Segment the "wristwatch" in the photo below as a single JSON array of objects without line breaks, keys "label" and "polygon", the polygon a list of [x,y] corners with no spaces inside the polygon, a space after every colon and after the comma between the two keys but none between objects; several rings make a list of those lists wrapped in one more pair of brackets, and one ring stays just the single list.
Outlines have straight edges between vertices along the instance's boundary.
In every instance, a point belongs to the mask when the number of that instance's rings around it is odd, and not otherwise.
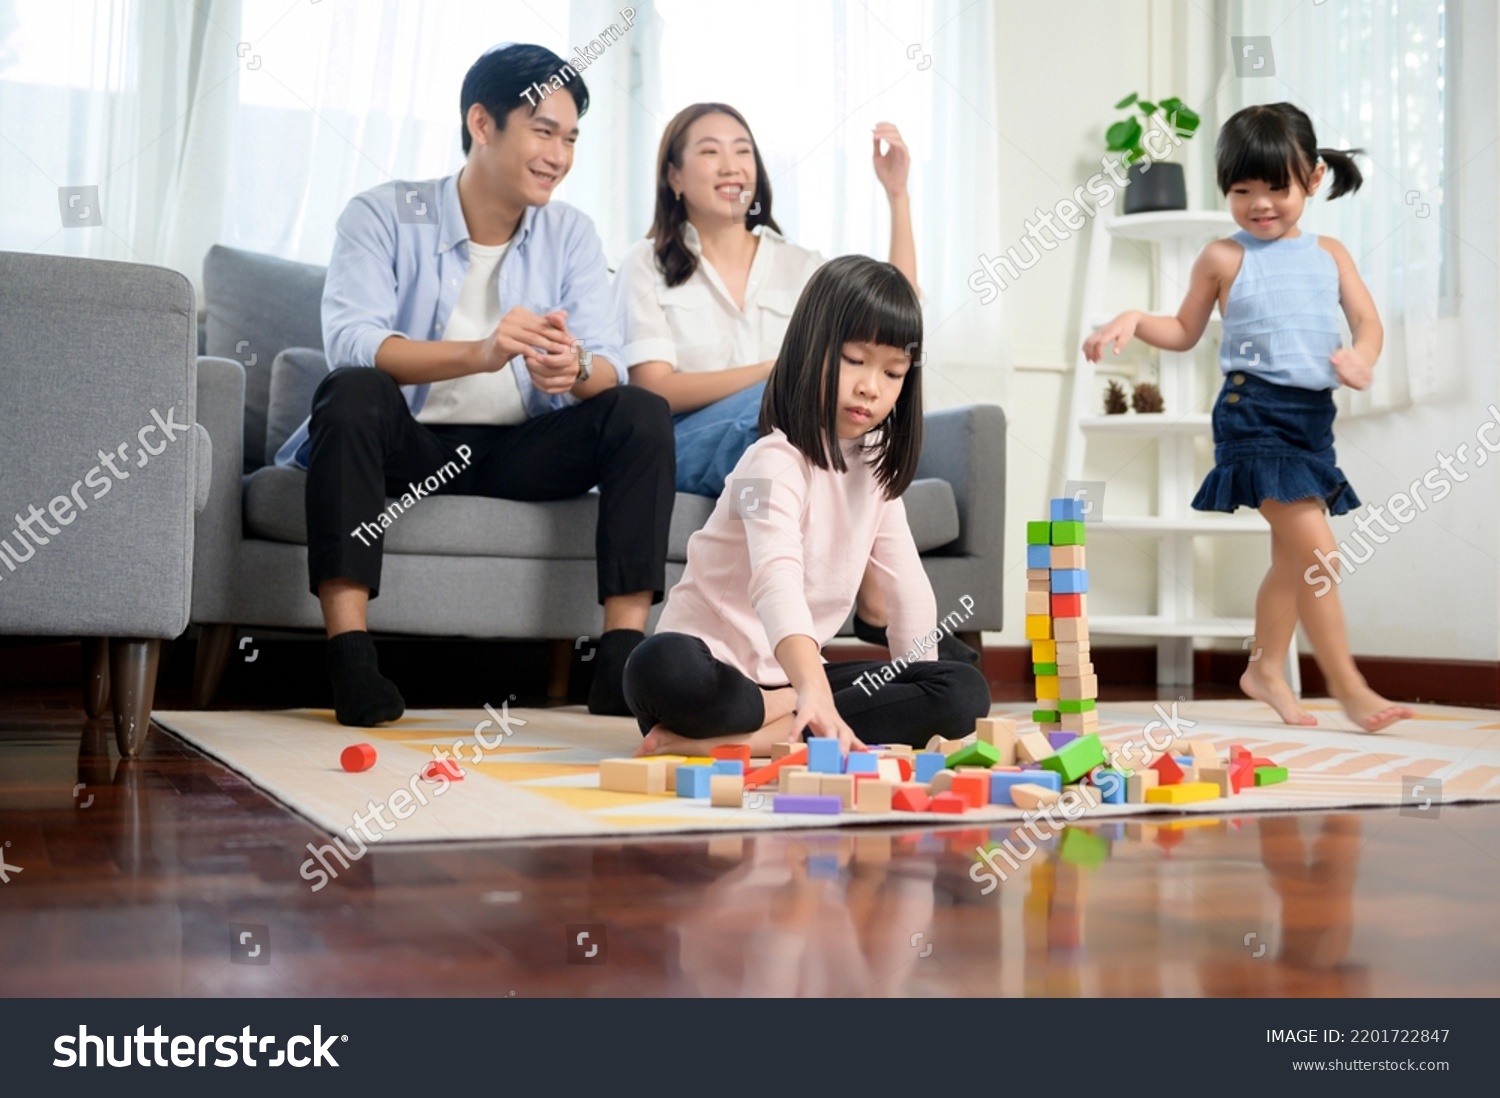
[{"label": "wristwatch", "polygon": [[578,376],[578,382],[587,382],[591,375],[592,353],[580,343],[575,342],[574,350],[578,360],[579,371]]}]

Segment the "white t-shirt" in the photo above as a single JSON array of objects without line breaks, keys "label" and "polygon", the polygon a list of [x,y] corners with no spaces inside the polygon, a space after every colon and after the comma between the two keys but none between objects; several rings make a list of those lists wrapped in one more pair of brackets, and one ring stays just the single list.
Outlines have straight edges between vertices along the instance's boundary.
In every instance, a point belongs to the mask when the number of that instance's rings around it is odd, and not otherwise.
[{"label": "white t-shirt", "polygon": [[[422,424],[517,425],[529,419],[513,372],[518,367],[515,359],[496,372],[473,374],[432,384],[426,402],[415,418]],[[441,333],[444,340],[477,340],[491,335],[503,316],[498,289],[498,270],[509,244],[481,245],[469,241],[470,267],[453,309]]]},{"label": "white t-shirt", "polygon": [[760,240],[748,277],[743,311],[737,306],[713,266],[702,258],[699,234],[690,223],[683,224],[684,243],[700,260],[695,270],[683,284],[669,288],[656,263],[651,239],[638,240],[625,254],[615,277],[615,306],[625,344],[625,364],[630,367],[649,361],[664,361],[680,372],[706,372],[773,360],[780,350],[794,307],[807,282],[824,261],[822,255],[789,242],[765,225],[757,230]]}]

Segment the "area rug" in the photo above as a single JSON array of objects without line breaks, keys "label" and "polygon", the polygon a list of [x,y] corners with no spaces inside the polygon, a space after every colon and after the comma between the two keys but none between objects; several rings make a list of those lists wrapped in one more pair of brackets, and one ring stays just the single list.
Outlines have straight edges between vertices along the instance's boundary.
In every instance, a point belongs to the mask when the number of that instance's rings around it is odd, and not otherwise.
[{"label": "area rug", "polygon": [[[773,813],[771,793],[748,795],[741,809],[711,807],[709,801],[599,790],[598,761],[628,755],[640,742],[633,720],[592,716],[580,707],[542,709],[409,711],[399,722],[372,730],[340,727],[327,709],[271,712],[177,711],[152,713],[159,726],[214,757],[329,834],[358,834],[358,817],[380,845],[459,840],[497,840],[706,831],[738,831],[899,823],[911,825],[1020,819],[1020,809],[992,806],[955,816],[900,812],[830,816]],[[1204,815],[1402,805],[1416,811],[1426,802],[1500,801],[1500,712],[1434,706],[1419,706],[1416,717],[1377,735],[1354,733],[1332,702],[1308,701],[1324,727],[1292,729],[1277,722],[1268,707],[1248,700],[1176,703],[1101,703],[1099,736],[1109,746],[1167,740],[1175,724],[1179,745],[1189,739],[1210,741],[1223,756],[1234,742],[1289,769],[1289,781],[1217,800],[1169,808],[1159,805],[1102,806],[1088,811],[1091,819],[1162,813]],[[435,783],[418,777],[438,749],[462,760],[463,780]],[[339,764],[343,748],[363,741],[376,747],[377,761],[368,771],[348,774]],[[1036,730],[1021,710],[1000,704],[993,715],[1018,718],[1018,731]]]}]

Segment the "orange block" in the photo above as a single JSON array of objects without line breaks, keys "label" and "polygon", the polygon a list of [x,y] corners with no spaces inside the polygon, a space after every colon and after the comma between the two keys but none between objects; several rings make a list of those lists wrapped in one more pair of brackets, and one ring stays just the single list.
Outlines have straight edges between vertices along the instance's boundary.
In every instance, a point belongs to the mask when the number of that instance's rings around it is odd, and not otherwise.
[{"label": "orange block", "polygon": [[982,808],[988,804],[989,796],[989,772],[985,770],[984,774],[956,774],[950,787],[950,792],[961,796],[971,808]]},{"label": "orange block", "polygon": [[779,778],[779,773],[784,767],[805,764],[807,757],[807,749],[803,747],[774,761],[768,765],[749,773],[745,777],[744,787],[747,791],[756,787],[774,784]]}]

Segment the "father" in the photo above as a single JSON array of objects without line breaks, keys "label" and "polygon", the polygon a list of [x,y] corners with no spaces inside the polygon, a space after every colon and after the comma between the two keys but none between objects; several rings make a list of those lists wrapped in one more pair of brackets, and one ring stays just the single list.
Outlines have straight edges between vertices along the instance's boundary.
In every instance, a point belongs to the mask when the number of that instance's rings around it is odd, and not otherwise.
[{"label": "father", "polygon": [[[605,258],[591,220],[550,196],[569,171],[588,94],[582,79],[555,54],[539,46],[509,44],[482,55],[466,74],[461,93],[465,163],[458,173],[434,181],[386,184],[353,197],[340,218],[322,302],[325,348],[334,368],[317,388],[310,418],[277,454],[278,464],[305,466],[310,587],[321,603],[338,721],[367,727],[400,717],[405,704],[395,685],[380,674],[366,616],[368,601],[379,594],[382,539],[357,536],[386,509],[386,501],[447,467],[459,469],[436,492],[521,500],[555,500],[600,488],[596,551],[604,623],[589,711],[628,716],[619,685],[624,663],[644,635],[649,608],[663,596],[668,529],[674,500],[674,439],[667,402],[646,390],[627,387]],[[540,100],[528,101],[526,89],[563,86]]]}]

